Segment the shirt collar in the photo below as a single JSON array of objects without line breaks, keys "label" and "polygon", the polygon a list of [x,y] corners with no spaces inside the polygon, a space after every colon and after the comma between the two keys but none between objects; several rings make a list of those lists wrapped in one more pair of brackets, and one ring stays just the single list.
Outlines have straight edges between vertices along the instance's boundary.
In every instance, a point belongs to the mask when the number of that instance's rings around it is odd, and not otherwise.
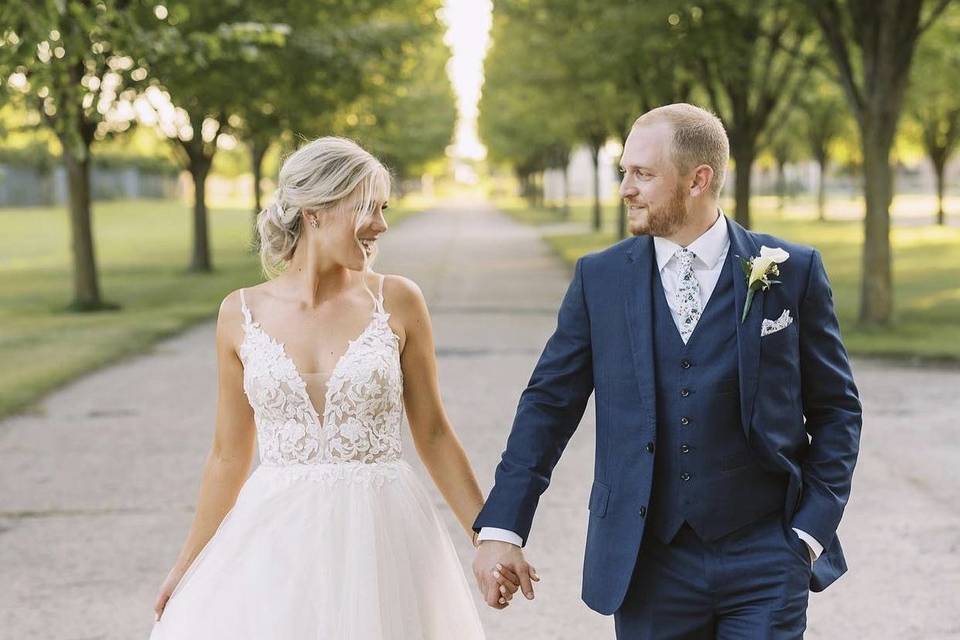
[{"label": "shirt collar", "polygon": [[[729,235],[723,210],[718,208],[718,218],[710,228],[686,247],[696,255],[698,260],[711,269],[715,267],[728,248],[729,242]],[[653,237],[658,268],[661,272],[681,246],[665,238],[659,237]]]}]

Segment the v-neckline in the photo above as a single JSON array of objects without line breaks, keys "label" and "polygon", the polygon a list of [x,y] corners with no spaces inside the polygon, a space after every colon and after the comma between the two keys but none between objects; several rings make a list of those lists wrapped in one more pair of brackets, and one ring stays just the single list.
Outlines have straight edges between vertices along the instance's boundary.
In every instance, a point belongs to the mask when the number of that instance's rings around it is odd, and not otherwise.
[{"label": "v-neckline", "polygon": [[[330,382],[334,380],[342,364],[355,345],[361,341],[374,325],[379,316],[389,317],[389,313],[375,310],[369,322],[355,339],[349,340],[346,348],[336,362],[329,376],[323,385],[324,409],[323,416],[318,412],[306,386],[306,383],[295,361],[288,353],[285,348],[285,343],[278,340],[263,328],[259,321],[253,321],[245,322],[246,326],[251,326],[257,330],[272,344],[278,349],[281,356],[287,360],[296,376],[297,381],[302,390],[302,398],[322,430],[326,425],[326,415],[327,409],[330,405],[330,393],[331,389]],[[244,341],[249,334],[245,332]]]}]

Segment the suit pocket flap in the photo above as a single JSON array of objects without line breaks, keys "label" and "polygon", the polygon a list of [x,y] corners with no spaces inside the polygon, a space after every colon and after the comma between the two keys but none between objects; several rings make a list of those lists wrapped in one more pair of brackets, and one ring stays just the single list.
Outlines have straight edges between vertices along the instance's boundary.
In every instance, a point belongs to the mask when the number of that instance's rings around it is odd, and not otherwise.
[{"label": "suit pocket flap", "polygon": [[589,501],[589,509],[592,514],[598,517],[603,517],[606,511],[610,490],[605,484],[595,481],[592,486]]}]

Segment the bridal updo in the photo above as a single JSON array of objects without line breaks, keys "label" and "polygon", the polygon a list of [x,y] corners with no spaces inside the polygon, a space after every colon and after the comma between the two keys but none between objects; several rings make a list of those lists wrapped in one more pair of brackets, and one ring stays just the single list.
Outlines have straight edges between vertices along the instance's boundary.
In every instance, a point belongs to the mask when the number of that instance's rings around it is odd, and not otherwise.
[{"label": "bridal updo", "polygon": [[272,277],[280,273],[292,257],[303,232],[304,218],[302,210],[334,207],[354,194],[359,194],[353,213],[354,228],[358,229],[366,212],[370,211],[377,198],[385,199],[390,189],[390,175],[382,163],[352,140],[339,137],[328,136],[316,139],[302,146],[283,161],[279,174],[278,185],[272,204],[259,212],[257,220],[261,264],[265,275]]}]

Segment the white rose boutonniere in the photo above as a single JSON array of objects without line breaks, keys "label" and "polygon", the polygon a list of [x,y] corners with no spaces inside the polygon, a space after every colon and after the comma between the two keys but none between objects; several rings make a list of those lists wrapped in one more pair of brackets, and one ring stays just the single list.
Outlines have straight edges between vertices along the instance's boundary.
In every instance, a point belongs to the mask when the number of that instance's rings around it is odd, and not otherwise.
[{"label": "white rose boutonniere", "polygon": [[744,322],[752,303],[755,292],[759,290],[765,291],[773,284],[779,284],[781,281],[769,279],[780,275],[779,266],[789,258],[789,253],[781,248],[772,248],[765,246],[761,246],[760,255],[749,259],[738,256],[747,279],[748,290],[740,323]]}]

